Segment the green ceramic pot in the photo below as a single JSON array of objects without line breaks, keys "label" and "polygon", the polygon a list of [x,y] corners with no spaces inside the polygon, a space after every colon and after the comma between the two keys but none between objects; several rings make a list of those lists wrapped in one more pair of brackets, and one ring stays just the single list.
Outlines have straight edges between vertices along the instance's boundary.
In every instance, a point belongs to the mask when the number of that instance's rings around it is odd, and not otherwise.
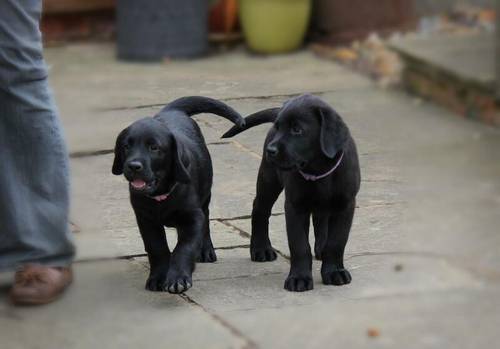
[{"label": "green ceramic pot", "polygon": [[297,49],[302,45],[308,26],[311,10],[311,0],[240,0],[240,17],[243,30],[248,46],[254,51],[262,53],[281,53]]}]

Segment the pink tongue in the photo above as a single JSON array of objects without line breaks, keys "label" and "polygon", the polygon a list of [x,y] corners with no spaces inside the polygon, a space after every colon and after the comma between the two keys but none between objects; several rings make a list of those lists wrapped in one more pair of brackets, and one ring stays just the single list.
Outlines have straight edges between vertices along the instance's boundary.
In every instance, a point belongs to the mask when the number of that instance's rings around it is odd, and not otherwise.
[{"label": "pink tongue", "polygon": [[132,180],[131,184],[134,188],[139,189],[145,188],[146,184],[143,180],[137,179],[133,181]]}]

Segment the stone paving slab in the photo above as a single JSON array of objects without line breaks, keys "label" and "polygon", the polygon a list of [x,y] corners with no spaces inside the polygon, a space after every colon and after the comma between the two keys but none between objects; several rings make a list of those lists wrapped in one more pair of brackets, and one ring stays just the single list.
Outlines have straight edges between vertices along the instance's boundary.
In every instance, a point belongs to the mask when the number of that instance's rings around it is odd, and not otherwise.
[{"label": "stone paving slab", "polygon": [[[391,348],[468,348],[491,347],[497,338],[500,244],[498,231],[500,199],[499,131],[458,118],[441,109],[401,93],[377,89],[370,81],[328,61],[319,60],[307,52],[275,57],[248,56],[240,51],[196,61],[148,65],[115,63],[111,45],[77,45],[48,50],[52,79],[72,153],[112,150],[117,132],[141,116],[154,114],[164,103],[183,95],[203,94],[222,99],[243,114],[279,105],[291,95],[306,91],[318,92],[344,116],[358,144],[363,177],[356,215],[346,255],[346,264],[353,274],[353,283],[343,287],[323,286],[319,277],[320,262],[314,261],[315,290],[298,295],[282,290],[289,266],[282,197],[276,204],[270,227],[272,243],[282,253],[274,263],[252,263],[249,256],[250,215],[262,145],[268,125],[253,129],[231,140],[218,140],[231,124],[209,114],[196,117],[207,139],[214,163],[215,181],[212,208],[212,232],[218,256],[217,264],[198,264],[193,288],[183,297],[143,291],[147,270],[144,256],[123,260],[101,260],[144,253],[128,198],[126,181],[110,174],[112,154],[72,158],[73,204],[72,217],[80,232],[75,234],[79,249],[76,284],[60,303],[37,309],[13,309],[4,304],[6,288],[0,274],[0,331],[3,344],[23,343],[25,347],[150,347],[160,337],[162,346],[253,348],[337,347],[356,348],[378,347]],[[380,336],[373,338],[366,336],[369,328],[379,329]],[[175,242],[175,233],[169,232],[169,241]]]},{"label": "stone paving slab", "polygon": [[[438,107],[400,92],[379,89],[367,80],[366,85],[358,89],[319,93],[320,96],[333,106],[344,119],[357,143],[359,154],[386,153],[390,155],[425,145],[429,147],[445,144],[466,138],[471,140],[479,134],[497,132],[493,130],[465,119],[460,119]],[[282,96],[273,98],[261,99],[246,98],[228,102],[244,116],[267,108],[280,107],[290,96]],[[254,153],[262,156],[262,147],[264,139],[270,124],[265,124],[243,132],[232,139],[243,145]],[[219,118],[204,118],[203,119],[222,133],[226,131],[229,124]],[[311,92],[306,89],[302,92]]]},{"label": "stone paving slab", "polygon": [[[144,254],[145,252],[138,228],[134,227],[93,231],[84,231],[74,234],[78,248],[77,253],[77,260],[86,260],[123,257]],[[241,236],[240,232],[217,221],[212,221],[210,224],[212,240],[215,248],[220,249],[231,248],[237,246],[244,246],[249,244],[248,238]],[[170,249],[173,250],[177,242],[177,234],[174,229],[166,229],[167,238]]]},{"label": "stone paving slab", "polygon": [[[365,299],[381,297],[407,297],[418,294],[465,289],[480,289],[484,283],[472,274],[445,260],[425,256],[398,254],[353,256],[347,261],[354,281],[350,284],[345,286],[330,286],[321,284],[320,262],[315,261],[313,266],[314,290],[302,293],[295,293],[284,290],[283,285],[289,270],[289,263],[281,257],[275,262],[261,263],[249,262],[248,249],[235,249],[228,251],[221,251],[217,269],[207,264],[204,269],[213,269],[210,278],[199,276],[202,270],[196,275],[201,278],[189,292],[189,297],[212,311],[223,314],[233,311],[246,311],[255,309],[278,308],[286,308],[292,306],[317,304],[321,303],[330,306],[332,302],[340,302],[346,300]],[[395,269],[396,264],[402,267],[401,272]],[[251,268],[251,272],[246,271]]]},{"label": "stone paving slab", "polygon": [[109,44],[80,44],[48,49],[45,54],[50,68],[51,84],[54,90],[69,143],[69,148],[72,153],[91,150],[110,149],[114,144],[114,139],[109,135],[115,135],[130,122],[143,116],[154,114],[162,106],[176,98],[188,95],[205,95],[210,97],[226,99],[230,105],[242,98],[253,96],[266,98],[273,95],[286,95],[319,91],[351,89],[367,85],[367,80],[327,61],[320,61],[311,53],[306,51],[284,56],[268,57],[251,56],[242,51],[228,53],[193,61],[172,61],[165,64],[136,64],[116,62],[114,52],[114,46]]},{"label": "stone paving slab", "polygon": [[[458,290],[400,296],[392,296],[350,300],[342,299],[309,305],[268,308],[255,310],[249,309],[225,312],[224,317],[229,321],[236,324],[244,333],[252,333],[258,346],[262,348],[321,348],[330,347],[359,348],[468,348],[489,348],[495,345],[498,336],[496,308],[500,305],[494,293],[500,290]],[[494,297],[493,302],[485,302],[481,300]],[[471,299],[479,300],[471,303]],[[367,333],[375,333],[373,337]]]},{"label": "stone paving slab", "polygon": [[[289,270],[289,262],[281,256],[276,261],[271,263],[256,263],[250,261],[249,249],[246,247],[222,248],[217,251],[218,259],[215,263],[198,263],[193,277],[194,285],[192,289],[186,293],[191,299],[197,300],[197,293],[206,293],[208,285],[205,281],[212,283],[212,281],[219,281],[233,286],[229,287],[232,289],[237,280],[251,278],[258,278],[270,275],[277,275],[280,277]],[[146,270],[149,267],[146,257],[135,258],[135,260],[143,265]],[[219,298],[213,296],[217,294],[210,291],[211,295],[210,298]],[[218,301],[225,303],[225,300],[220,299]],[[255,285],[256,290],[258,285]],[[206,304],[202,302],[199,304]]]},{"label": "stone paving slab", "polygon": [[445,71],[464,81],[470,81],[488,87],[494,86],[495,78],[495,32],[479,32],[477,33],[470,33],[434,34],[430,36],[425,35],[404,37],[398,40],[394,40],[391,44],[396,50],[413,59],[435,68]]},{"label": "stone paving slab", "polygon": [[[136,225],[134,215],[129,200],[128,185],[123,176],[115,176],[111,174],[111,167],[113,160],[113,154],[71,160],[74,198],[72,212],[73,221],[84,230],[101,230],[123,228],[128,228]],[[213,161],[214,175],[213,198],[211,204],[211,219],[229,218],[238,217],[250,214],[255,190],[255,181],[259,160],[231,144],[208,145]]]},{"label": "stone paving slab", "polygon": [[[115,141],[120,131],[129,126],[131,123],[144,117],[154,116],[161,110],[162,106],[136,109],[130,109],[107,111],[100,111],[84,110],[80,112],[70,111],[69,121],[66,122],[61,110],[61,116],[65,125],[65,132],[70,152],[74,156],[91,154],[114,150]],[[221,142],[220,138],[221,134],[217,134],[212,128],[208,127],[204,122],[199,123],[207,143],[216,142]],[[213,116],[207,116],[207,120],[215,117]],[[230,127],[231,123],[227,122],[226,127]],[[82,114],[79,117],[77,113]],[[62,103],[63,107],[66,104]]]},{"label": "stone paving slab", "polygon": [[[76,276],[74,284],[60,301],[48,306],[33,308],[15,308],[6,304],[5,287],[0,290],[0,323],[2,348],[125,348],[192,347],[221,348],[221,343],[228,348],[242,348],[246,344],[245,339],[240,338],[201,308],[191,304],[181,297],[164,293],[155,293],[144,290],[146,272],[140,263],[125,261],[107,261],[107,262],[76,264]],[[4,277],[3,285],[7,284]]]},{"label": "stone paving slab", "polygon": [[[401,222],[400,217],[402,208],[389,207],[382,205],[383,206],[372,208],[359,208],[356,212],[348,244],[346,250],[347,255],[357,254],[367,252],[378,252],[411,251],[410,246],[407,246],[405,242],[407,237],[400,230]],[[285,219],[284,215],[279,215],[270,217],[270,239],[274,247],[284,255],[289,256],[289,250],[286,229]],[[251,232],[251,223],[249,219],[229,221],[226,223],[246,232]],[[311,221],[309,237],[311,249],[314,249],[314,233]]]},{"label": "stone paving slab", "polygon": [[219,98],[235,98],[248,97],[250,92],[255,96],[287,95],[307,91],[318,91],[350,89],[366,85],[366,79],[326,60],[319,60],[309,51],[300,51],[292,54],[265,57],[248,55],[245,50],[238,50],[194,60],[179,61],[170,61],[163,64],[140,64],[120,62],[115,61],[114,46],[109,44],[95,44],[78,44],[46,50],[46,58],[51,68],[51,80],[58,98],[62,100],[71,100],[93,110],[103,110],[158,104],[163,104],[172,99],[187,95],[199,94]]}]

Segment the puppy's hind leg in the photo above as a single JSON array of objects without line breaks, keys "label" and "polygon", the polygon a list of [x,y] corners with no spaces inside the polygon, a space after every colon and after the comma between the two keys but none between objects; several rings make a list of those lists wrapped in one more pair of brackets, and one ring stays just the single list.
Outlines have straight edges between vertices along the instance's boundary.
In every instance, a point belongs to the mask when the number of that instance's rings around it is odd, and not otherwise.
[{"label": "puppy's hind leg", "polygon": [[322,252],[326,244],[327,239],[328,235],[328,226],[329,216],[325,215],[321,215],[317,213],[313,213],[313,221],[315,240],[315,245],[314,249],[315,253],[315,257],[318,261],[322,259]]},{"label": "puppy's hind leg", "polygon": [[277,257],[276,251],[273,248],[269,239],[269,218],[271,214],[272,207],[283,189],[283,187],[278,178],[274,169],[272,169],[263,158],[259,171],[257,182],[257,189],[256,196],[253,203],[252,220],[252,228],[250,252],[252,261],[261,262],[274,261]]},{"label": "puppy's hind leg", "polygon": [[204,263],[212,263],[218,260],[215,252],[211,238],[210,232],[209,211],[209,204],[210,200],[207,200],[203,208],[203,210],[205,217],[204,234],[202,243],[200,251],[197,257],[197,262]]},{"label": "puppy's hind leg", "polygon": [[324,285],[340,285],[349,284],[352,279],[348,270],[344,268],[343,259],[344,261],[344,253],[352,223],[355,207],[355,201],[354,199],[341,211],[337,212],[333,212],[329,219],[328,236],[325,248],[323,248],[321,273]]}]

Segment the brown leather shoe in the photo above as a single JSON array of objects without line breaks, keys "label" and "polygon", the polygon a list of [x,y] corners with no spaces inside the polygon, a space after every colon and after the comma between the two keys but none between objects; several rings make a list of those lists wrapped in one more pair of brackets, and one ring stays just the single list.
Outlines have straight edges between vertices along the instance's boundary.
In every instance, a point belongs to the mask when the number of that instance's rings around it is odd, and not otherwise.
[{"label": "brown leather shoe", "polygon": [[19,305],[39,305],[49,303],[58,298],[71,283],[73,278],[71,267],[50,267],[34,264],[27,264],[17,271],[15,275],[15,280],[10,292],[10,298],[13,303]]}]

